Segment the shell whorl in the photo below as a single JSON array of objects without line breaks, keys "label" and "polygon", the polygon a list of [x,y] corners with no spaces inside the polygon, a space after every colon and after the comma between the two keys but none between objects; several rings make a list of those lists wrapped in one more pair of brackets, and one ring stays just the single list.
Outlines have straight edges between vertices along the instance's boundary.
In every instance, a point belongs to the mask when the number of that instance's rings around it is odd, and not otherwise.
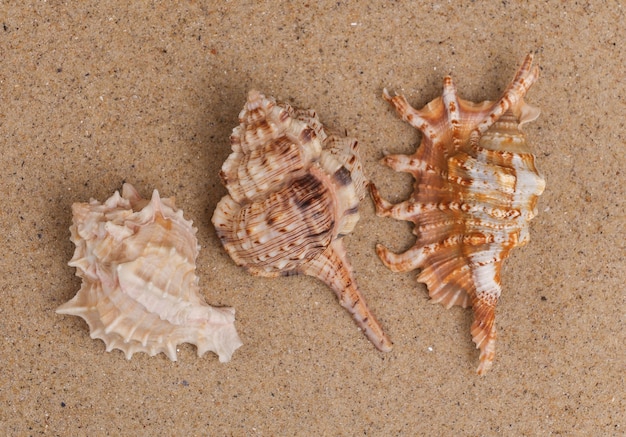
[{"label": "shell whorl", "polygon": [[545,187],[545,182],[537,170],[520,125],[538,118],[539,110],[525,103],[523,98],[538,76],[538,67],[531,67],[533,55],[529,55],[499,100],[474,103],[459,98],[451,78],[445,77],[443,94],[420,110],[413,109],[403,96],[391,97],[385,89],[384,96],[404,119],[422,132],[421,144],[413,155],[388,155],[382,161],[395,170],[411,173],[415,180],[413,193],[410,200],[394,205],[384,200],[372,184],[371,190],[378,215],[411,221],[415,224],[413,233],[418,237],[414,246],[403,254],[394,254],[382,246],[377,246],[377,253],[385,265],[395,271],[421,270],[417,280],[426,284],[431,298],[448,308],[454,305],[473,306],[474,322],[471,329],[474,342],[481,351],[478,373],[482,374],[491,367],[495,352],[495,307],[501,293],[500,278],[501,264],[513,248],[528,242],[528,222],[535,216],[537,199]]},{"label": "shell whorl", "polygon": [[218,236],[227,252],[235,262],[254,275],[270,277],[295,274],[306,274],[320,278],[335,291],[341,302],[353,315],[356,321],[373,343],[381,350],[388,350],[392,345],[367,307],[358,289],[340,237],[352,232],[359,218],[358,205],[366,193],[367,183],[358,154],[358,142],[327,129],[319,122],[315,111],[296,109],[285,103],[279,103],[256,91],[251,91],[239,118],[240,124],[233,131],[231,138],[232,152],[224,163],[220,176],[229,193],[220,200],[212,218]]}]

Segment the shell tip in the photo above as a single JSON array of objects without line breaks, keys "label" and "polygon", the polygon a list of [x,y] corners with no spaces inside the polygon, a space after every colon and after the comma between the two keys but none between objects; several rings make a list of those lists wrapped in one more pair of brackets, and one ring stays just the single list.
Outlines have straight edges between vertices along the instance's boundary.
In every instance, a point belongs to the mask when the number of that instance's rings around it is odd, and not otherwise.
[{"label": "shell tip", "polygon": [[122,187],[122,197],[130,201],[133,203],[139,200],[141,200],[141,197],[138,191],[132,184],[125,182]]}]

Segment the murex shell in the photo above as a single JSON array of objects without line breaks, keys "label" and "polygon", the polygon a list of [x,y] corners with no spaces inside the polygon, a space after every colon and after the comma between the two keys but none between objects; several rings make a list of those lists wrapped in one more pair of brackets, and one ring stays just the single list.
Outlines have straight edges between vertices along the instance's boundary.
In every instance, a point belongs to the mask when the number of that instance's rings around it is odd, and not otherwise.
[{"label": "murex shell", "polygon": [[73,223],[70,228],[72,240],[77,247],[69,265],[77,268],[77,275],[83,279],[81,288],[75,297],[57,309],[58,313],[82,317],[89,325],[91,337],[103,339],[107,351],[120,348],[129,360],[135,352],[146,352],[151,356],[164,352],[173,362],[177,360],[176,346],[184,342],[196,344],[199,357],[209,350],[217,353],[221,362],[229,361],[233,352],[242,344],[234,326],[234,310],[230,308],[215,308],[207,305],[198,290],[198,279],[195,273],[195,262],[199,249],[192,222],[184,219],[182,210],[177,210],[173,199],[161,199],[156,189],[150,201],[144,200],[130,184],[124,184],[121,197],[118,191],[103,204],[93,199],[88,203],[73,203]]},{"label": "murex shell", "polygon": [[449,308],[454,305],[472,306],[474,315],[471,333],[480,352],[478,373],[482,374],[491,367],[495,352],[495,308],[501,294],[500,275],[502,263],[512,249],[529,242],[528,223],[536,215],[536,203],[545,186],[545,181],[538,172],[521,126],[538,118],[539,110],[525,103],[523,98],[538,76],[538,67],[532,67],[532,55],[528,55],[515,77],[498,101],[477,103],[460,99],[450,77],[444,79],[443,95],[419,110],[412,108],[403,96],[392,97],[384,90],[384,98],[392,104],[403,119],[422,132],[421,144],[413,155],[387,155],[382,161],[394,170],[411,173],[415,180],[413,193],[410,199],[395,205],[383,200],[372,184],[371,189],[378,215],[414,222],[417,239],[413,247],[401,254],[395,254],[378,244],[377,252],[384,264],[393,271],[406,271],[421,268],[418,280],[426,284],[431,298]]},{"label": "murex shell", "polygon": [[247,101],[239,116],[240,125],[233,130],[231,141],[232,152],[224,163],[220,174],[229,194],[221,199],[211,220],[225,249],[235,262],[254,275],[268,277],[297,274],[305,274],[319,278],[333,289],[342,304],[353,316],[356,322],[376,347],[384,351],[390,350],[392,344],[367,306],[357,286],[341,237],[351,232],[357,223],[359,202],[366,194],[367,182],[363,174],[356,140],[331,132],[320,123],[314,111],[296,109],[285,103],[279,103],[256,91],[250,91]]}]

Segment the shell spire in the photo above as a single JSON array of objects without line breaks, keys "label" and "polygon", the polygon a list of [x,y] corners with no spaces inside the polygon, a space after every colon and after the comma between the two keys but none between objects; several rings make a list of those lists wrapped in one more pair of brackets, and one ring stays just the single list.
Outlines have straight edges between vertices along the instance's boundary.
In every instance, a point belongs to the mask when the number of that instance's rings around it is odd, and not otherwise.
[{"label": "shell spire", "polygon": [[528,224],[536,214],[536,203],[546,184],[535,166],[535,157],[531,154],[521,125],[537,118],[540,111],[524,102],[525,94],[538,77],[538,67],[532,65],[533,56],[529,54],[499,101],[475,103],[459,98],[451,77],[444,78],[443,94],[419,110],[412,108],[403,96],[391,97],[385,89],[382,96],[394,106],[399,115],[422,133],[421,144],[413,155],[387,155],[382,162],[396,171],[411,173],[415,180],[413,194],[409,200],[394,205],[384,200],[373,184],[371,191],[378,215],[413,222],[416,241],[413,247],[401,254],[395,254],[379,244],[376,250],[383,263],[393,271],[421,270],[417,280],[427,285],[431,299],[449,308],[455,305],[473,308],[474,320],[471,329],[473,340],[480,351],[478,373],[482,374],[491,368],[495,353],[495,308],[501,294],[500,272],[503,261],[514,247],[522,245],[529,241]]},{"label": "shell spire", "polygon": [[335,291],[341,303],[353,316],[356,322],[376,347],[384,351],[390,350],[392,344],[367,306],[358,288],[341,237],[353,231],[358,219],[358,204],[366,194],[367,183],[359,157],[357,141],[327,130],[319,121],[314,111],[296,109],[285,103],[280,103],[253,90],[239,116],[240,125],[234,128],[231,138],[232,152],[223,165],[220,175],[229,193],[218,204],[212,218],[217,234],[227,252],[235,262],[253,275],[271,277],[299,274],[307,274],[321,279]]},{"label": "shell spire", "polygon": [[194,343],[199,357],[209,350],[217,353],[221,362],[229,361],[234,351],[242,344],[234,326],[234,310],[230,308],[215,308],[206,304],[198,289],[198,279],[195,273],[195,262],[199,249],[192,222],[184,219],[182,210],[177,210],[173,199],[161,199],[156,189],[150,201],[143,199],[131,184],[124,184],[121,197],[118,191],[103,204],[93,199],[88,203],[73,203],[73,222],[71,228],[71,239],[77,247],[69,265],[77,269],[77,275],[83,279],[81,289],[72,299],[59,307],[56,313],[79,316],[89,324],[91,338],[103,339],[107,350],[120,349],[129,360],[135,352],[144,352],[152,356],[162,352],[173,361],[177,360],[176,346],[181,343]]}]

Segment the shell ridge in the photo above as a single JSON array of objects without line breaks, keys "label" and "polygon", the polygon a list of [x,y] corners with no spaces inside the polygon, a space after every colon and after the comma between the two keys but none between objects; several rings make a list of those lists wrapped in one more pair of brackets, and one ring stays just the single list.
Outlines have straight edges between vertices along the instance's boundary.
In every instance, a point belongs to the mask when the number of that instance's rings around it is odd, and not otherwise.
[{"label": "shell ridge", "polygon": [[333,232],[334,236],[345,235],[353,231],[359,219],[359,215],[358,208],[360,200],[357,191],[357,187],[354,185],[350,171],[329,152],[323,151],[319,164],[324,171],[320,173],[319,178],[327,178],[327,184],[332,185],[332,189],[328,190],[338,211],[341,211],[341,215],[337,221],[336,228]]},{"label": "shell ridge", "polygon": [[[150,257],[140,257],[135,260],[121,264],[117,267],[117,276],[120,289],[123,293],[131,297],[142,306],[148,312],[158,314],[160,319],[176,325],[185,323],[184,310],[189,307],[204,301],[199,298],[194,301],[182,300],[174,293],[188,294],[186,289],[194,287],[195,274],[191,277],[183,278],[175,277],[181,265],[183,269],[187,264],[187,271],[194,269],[181,259],[178,254],[171,254],[166,258],[171,262],[161,264],[152,269],[141,269],[145,265],[150,266],[150,262],[158,262],[162,256]],[[176,265],[178,267],[173,270],[171,267]],[[177,289],[180,283],[180,288],[185,287],[181,290]],[[160,280],[164,285],[157,284]]]},{"label": "shell ridge", "polygon": [[462,263],[452,264],[456,261],[451,261],[447,266],[447,271],[443,276],[445,275],[445,280],[433,280],[433,276],[425,275],[423,270],[418,277],[418,281],[426,284],[429,292],[429,296],[432,303],[441,303],[447,310],[455,305],[465,308],[470,304],[470,293],[473,289],[470,267]]},{"label": "shell ridge", "polygon": [[497,336],[495,325],[495,307],[482,300],[473,299],[472,306],[474,314],[474,321],[471,327],[472,340],[476,344],[476,348],[480,349],[479,362],[477,373],[481,375],[488,371],[492,366],[495,355],[495,343]]}]

